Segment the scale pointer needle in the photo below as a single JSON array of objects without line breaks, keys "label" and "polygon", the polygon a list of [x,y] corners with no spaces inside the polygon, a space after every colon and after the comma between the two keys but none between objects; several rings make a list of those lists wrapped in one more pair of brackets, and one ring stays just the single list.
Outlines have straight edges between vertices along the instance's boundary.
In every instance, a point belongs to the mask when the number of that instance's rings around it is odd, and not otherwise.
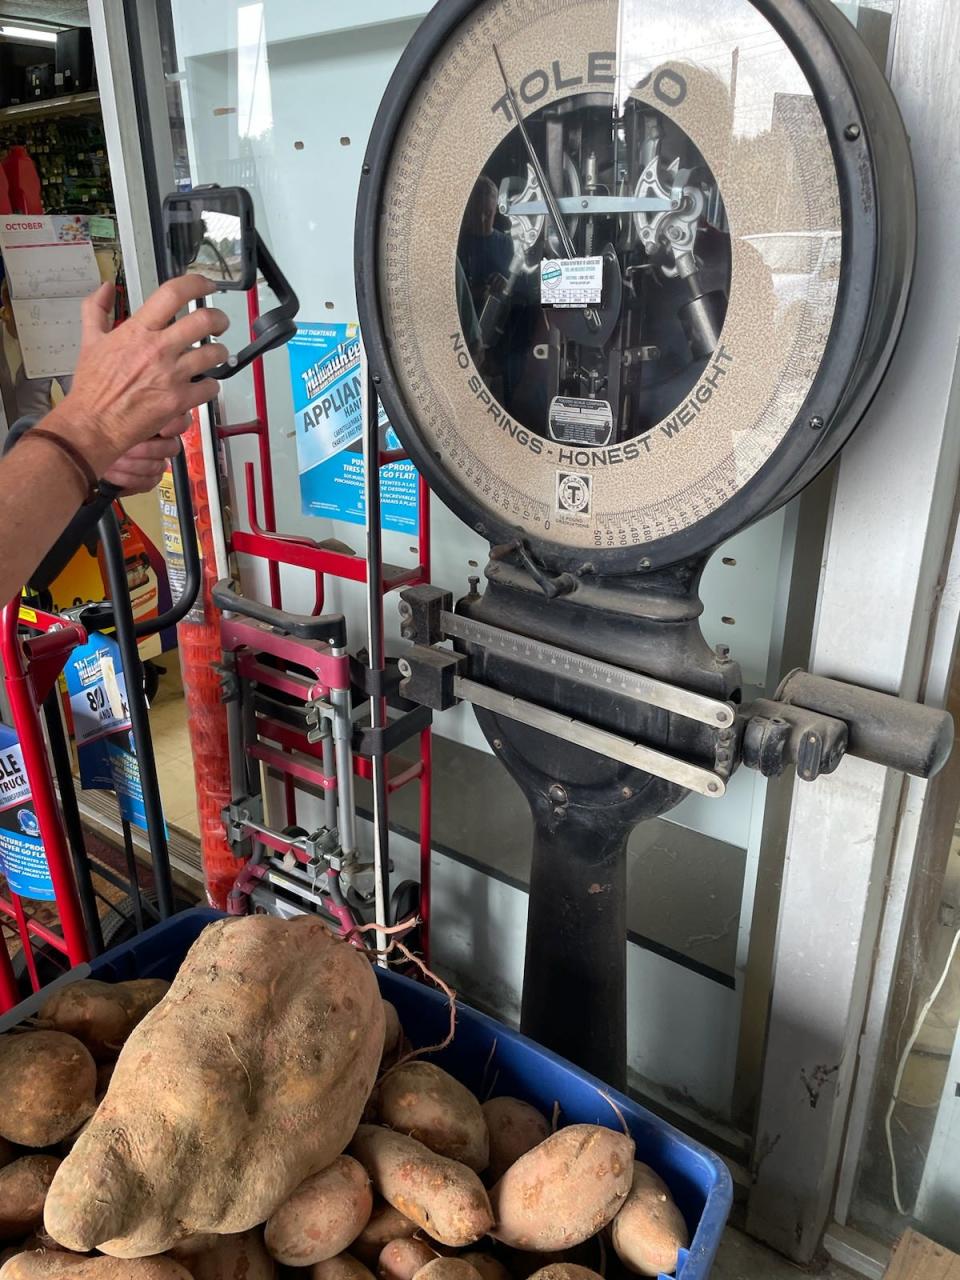
[{"label": "scale pointer needle", "polygon": [[[515,93],[507,76],[497,45],[493,43],[492,48],[506,91],[507,98],[514,116],[520,135],[542,192],[547,209],[558,234],[564,254],[569,261],[577,257],[576,250],[564,221],[558,203],[525,125]],[[589,308],[584,313],[591,328],[598,329],[600,325],[600,318],[595,309]]]}]

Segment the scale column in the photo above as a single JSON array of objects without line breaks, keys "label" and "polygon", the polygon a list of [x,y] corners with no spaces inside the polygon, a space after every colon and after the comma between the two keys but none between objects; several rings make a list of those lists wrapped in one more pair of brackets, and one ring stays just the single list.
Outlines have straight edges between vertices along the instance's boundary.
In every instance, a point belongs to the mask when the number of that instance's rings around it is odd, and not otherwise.
[{"label": "scale column", "polygon": [[[529,900],[521,1030],[527,1035],[622,1090],[626,1082],[626,844],[631,826],[609,811],[565,805],[542,795],[532,801],[535,827]],[[550,789],[562,802],[560,786]]]}]

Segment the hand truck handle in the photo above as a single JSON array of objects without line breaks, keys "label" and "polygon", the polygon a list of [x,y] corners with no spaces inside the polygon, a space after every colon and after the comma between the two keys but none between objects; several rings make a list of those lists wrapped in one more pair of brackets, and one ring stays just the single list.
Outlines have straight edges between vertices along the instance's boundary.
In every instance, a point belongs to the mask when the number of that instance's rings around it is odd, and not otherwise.
[{"label": "hand truck handle", "polygon": [[212,594],[213,601],[222,611],[237,614],[265,624],[277,632],[305,640],[325,642],[333,648],[345,648],[347,643],[345,617],[341,614],[324,614],[316,617],[289,613],[243,597],[235,591],[230,581],[222,580],[213,587]]}]

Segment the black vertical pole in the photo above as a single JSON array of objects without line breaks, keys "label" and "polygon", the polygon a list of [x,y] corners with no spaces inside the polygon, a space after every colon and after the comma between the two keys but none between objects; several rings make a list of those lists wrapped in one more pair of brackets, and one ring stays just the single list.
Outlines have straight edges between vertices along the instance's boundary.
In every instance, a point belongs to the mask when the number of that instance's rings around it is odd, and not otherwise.
[{"label": "black vertical pole", "polygon": [[58,688],[56,683],[43,702],[43,709],[54,772],[58,787],[65,830],[72,855],[78,891],[92,954],[99,955],[105,950],[99,914],[72,771],[70,755],[63,723]]},{"label": "black vertical pole", "polygon": [[165,826],[147,705],[143,686],[134,620],[117,517],[112,507],[101,520],[99,529],[104,549],[116,635],[124,671],[128,704],[139,768],[159,912],[162,921],[169,918],[175,910]]},{"label": "black vertical pole", "polygon": [[[364,359],[363,365],[366,379],[365,447],[364,451],[367,528],[366,548],[367,558],[368,663],[373,680],[373,691],[370,698],[370,720],[372,730],[384,729],[386,723],[385,704],[380,687],[385,666],[385,647],[383,609],[383,571],[381,514],[379,401],[375,375],[371,374]],[[374,817],[379,876],[383,893],[384,923],[389,925],[389,826],[386,758],[382,744],[375,732],[372,755],[372,779],[374,795]]]},{"label": "black vertical pole", "polygon": [[127,870],[130,885],[132,906],[137,933],[142,933],[145,927],[144,920],[142,895],[138,875],[138,869],[133,841],[131,825],[127,819],[122,819],[122,831]]}]

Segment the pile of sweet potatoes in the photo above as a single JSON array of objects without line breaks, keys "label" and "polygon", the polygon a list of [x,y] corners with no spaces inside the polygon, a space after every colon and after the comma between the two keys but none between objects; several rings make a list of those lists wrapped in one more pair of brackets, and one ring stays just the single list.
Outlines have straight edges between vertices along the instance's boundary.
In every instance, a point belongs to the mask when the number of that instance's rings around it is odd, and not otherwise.
[{"label": "pile of sweet potatoes", "polygon": [[191,949],[173,983],[76,983],[53,994],[30,1026],[0,1038],[0,1280],[272,1280],[300,1275],[307,1280],[536,1280],[595,1280],[599,1274],[670,1275],[688,1241],[684,1222],[665,1185],[651,1169],[635,1160],[633,1139],[614,1128],[579,1123],[553,1130],[544,1115],[523,1101],[503,1096],[482,1102],[438,1065],[410,1056],[395,1008],[382,1001],[370,961],[310,916],[291,921],[253,917],[210,925]]}]

